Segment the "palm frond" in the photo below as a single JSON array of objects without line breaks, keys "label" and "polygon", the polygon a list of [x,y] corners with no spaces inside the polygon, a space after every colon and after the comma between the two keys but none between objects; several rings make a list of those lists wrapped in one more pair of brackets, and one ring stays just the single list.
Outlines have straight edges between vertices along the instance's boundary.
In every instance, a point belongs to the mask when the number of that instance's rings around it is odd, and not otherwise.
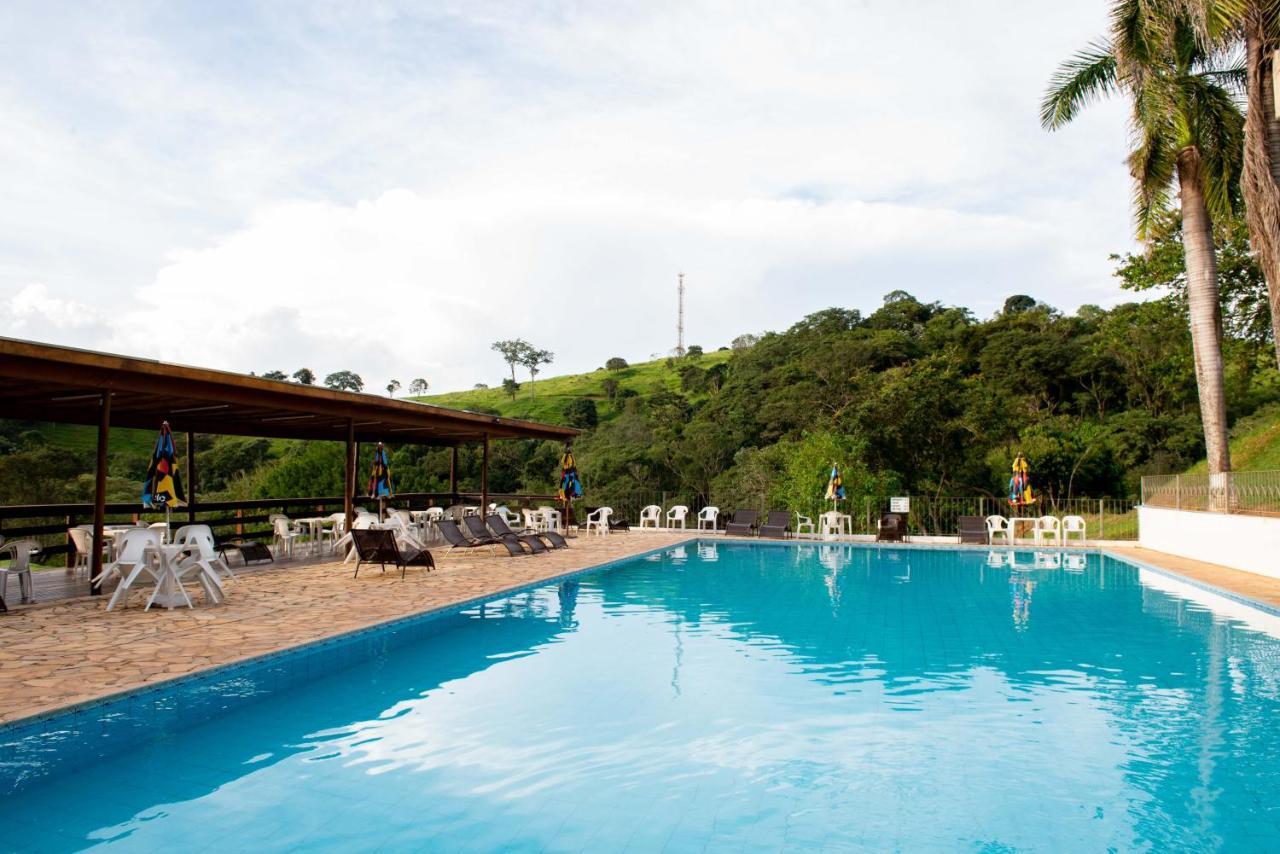
[{"label": "palm frond", "polygon": [[1236,209],[1239,199],[1239,181],[1242,170],[1244,135],[1244,118],[1237,100],[1233,94],[1206,75],[1198,75],[1183,81],[1188,115],[1194,126],[1192,134],[1201,157],[1201,176],[1206,203],[1213,217],[1221,222]]},{"label": "palm frond", "polygon": [[1176,148],[1168,132],[1170,128],[1160,125],[1135,125],[1137,144],[1127,160],[1134,183],[1134,203],[1136,232],[1139,240],[1148,241],[1156,234],[1160,223],[1170,210],[1171,189],[1176,165]]},{"label": "palm frond", "polygon": [[1072,121],[1084,106],[1117,91],[1117,67],[1116,60],[1108,45],[1095,43],[1065,62],[1054,75],[1042,102],[1040,114],[1041,123],[1046,129],[1055,130]]}]

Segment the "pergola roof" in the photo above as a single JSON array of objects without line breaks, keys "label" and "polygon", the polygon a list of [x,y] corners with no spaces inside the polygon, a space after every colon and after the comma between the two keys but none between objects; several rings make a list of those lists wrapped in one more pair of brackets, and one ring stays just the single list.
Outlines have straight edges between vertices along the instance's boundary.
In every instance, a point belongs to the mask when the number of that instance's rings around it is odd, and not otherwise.
[{"label": "pergola roof", "polygon": [[449,446],[491,439],[523,438],[568,441],[580,433],[576,429],[374,396],[218,371],[0,337],[0,417],[63,423],[98,425],[102,392],[111,392],[111,425],[155,430],[166,419],[175,431],[277,438],[346,440],[350,420],[357,440]]}]

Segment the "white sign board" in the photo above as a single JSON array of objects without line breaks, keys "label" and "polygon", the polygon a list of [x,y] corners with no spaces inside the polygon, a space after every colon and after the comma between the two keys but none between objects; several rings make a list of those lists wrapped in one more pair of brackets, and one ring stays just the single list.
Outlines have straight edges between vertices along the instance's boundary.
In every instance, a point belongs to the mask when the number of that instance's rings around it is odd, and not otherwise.
[{"label": "white sign board", "polygon": [[909,497],[890,497],[890,512],[897,513],[910,513],[910,501]]}]

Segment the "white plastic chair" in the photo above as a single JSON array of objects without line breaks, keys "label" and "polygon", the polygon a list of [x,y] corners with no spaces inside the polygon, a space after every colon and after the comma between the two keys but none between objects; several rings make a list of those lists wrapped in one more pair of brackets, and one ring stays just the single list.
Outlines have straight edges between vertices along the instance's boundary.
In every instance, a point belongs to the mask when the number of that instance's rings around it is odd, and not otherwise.
[{"label": "white plastic chair", "polygon": [[715,532],[717,525],[719,510],[716,506],[705,506],[697,515],[697,530],[709,529]]},{"label": "white plastic chair", "polygon": [[74,527],[67,530],[75,552],[73,568],[77,575],[83,571],[86,575],[90,572],[93,550],[93,538],[91,530],[87,531],[82,528]]},{"label": "white plastic chair", "polygon": [[988,543],[995,545],[997,537],[1003,537],[1005,544],[1011,544],[1011,538],[1009,520],[1001,515],[990,515],[985,519],[988,535]]},{"label": "white plastic chair", "polygon": [[174,536],[175,544],[190,546],[194,549],[192,557],[206,566],[209,572],[234,579],[234,574],[229,566],[218,552],[211,528],[207,525],[187,525],[178,529]]},{"label": "white plastic chair", "polygon": [[561,513],[558,509],[548,506],[539,507],[537,512],[541,515],[543,522],[543,531],[555,531],[557,532],[561,530]]},{"label": "white plastic chair", "polygon": [[796,517],[795,533],[798,538],[801,533],[806,532],[813,537],[817,532],[814,523],[811,517],[805,516],[797,512]]},{"label": "white plastic chair", "polygon": [[161,547],[161,532],[148,528],[125,531],[117,537],[115,560],[106,566],[93,582],[98,583],[108,575],[118,575],[120,580],[105,610],[111,611],[119,601],[126,598],[127,593],[145,573],[158,585],[161,577],[152,551]]},{"label": "white plastic chair", "polygon": [[271,518],[273,529],[273,538],[272,547],[278,559],[283,550],[289,557],[293,556],[294,541],[300,536],[286,516],[274,514]]},{"label": "white plastic chair", "polygon": [[148,525],[148,529],[158,531],[160,534],[162,543],[169,542],[170,528],[168,522],[156,522]]},{"label": "white plastic chair", "polygon": [[601,507],[587,516],[586,527],[587,534],[594,529],[598,535],[606,535],[609,531],[609,526],[608,521],[613,512],[612,508],[608,507]]},{"label": "white plastic chair", "polygon": [[666,527],[669,529],[674,529],[678,523],[679,529],[686,529],[686,520],[688,513],[688,507],[683,505],[675,505],[666,513]]},{"label": "white plastic chair", "polygon": [[494,508],[493,514],[500,516],[506,522],[508,526],[514,530],[519,530],[522,526],[522,516],[512,511],[505,505],[500,505]]},{"label": "white plastic chair", "polygon": [[33,583],[30,565],[31,559],[40,555],[43,547],[35,540],[15,540],[4,543],[0,548],[0,556],[8,555],[9,563],[8,567],[0,567],[0,599],[8,599],[8,582],[10,575],[17,575],[22,603],[32,602]]},{"label": "white plastic chair", "polygon": [[660,528],[662,509],[659,505],[648,505],[641,510],[639,518],[639,528],[651,527],[655,529]]},{"label": "white plastic chair", "polygon": [[1033,525],[1033,540],[1037,545],[1044,540],[1060,545],[1062,541],[1062,528],[1061,521],[1055,516],[1045,515],[1038,518]]},{"label": "white plastic chair", "polygon": [[1087,541],[1086,523],[1083,517],[1077,515],[1063,516],[1062,523],[1061,541],[1064,546],[1070,541],[1072,535],[1076,535],[1081,545],[1084,545]]},{"label": "white plastic chair", "polygon": [[545,517],[540,513],[530,508],[522,508],[524,530],[532,532],[540,532],[545,531]]}]

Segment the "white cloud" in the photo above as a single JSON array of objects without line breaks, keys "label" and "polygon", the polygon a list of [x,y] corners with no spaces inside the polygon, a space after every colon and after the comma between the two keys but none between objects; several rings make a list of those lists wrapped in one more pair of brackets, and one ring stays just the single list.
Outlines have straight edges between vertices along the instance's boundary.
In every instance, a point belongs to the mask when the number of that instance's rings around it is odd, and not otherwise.
[{"label": "white cloud", "polygon": [[[339,3],[314,8],[110,7],[93,15],[19,6],[0,9],[0,28],[21,35],[0,71],[0,103],[12,132],[0,138],[0,300],[12,300],[42,281],[40,320],[27,316],[20,334],[240,370],[352,368],[374,385],[424,374],[438,390],[496,381],[503,369],[487,347],[496,337],[524,336],[560,354],[554,370],[589,369],[615,354],[635,359],[673,346],[675,273],[689,276],[689,340],[714,348],[742,331],[785,327],[807,312],[836,304],[872,309],[893,288],[990,312],[1011,292],[1028,292],[1065,308],[1117,299],[1106,255],[1130,246],[1122,107],[1105,105],[1065,132],[1047,135],[1036,124],[1036,104],[1054,65],[1106,26],[1106,3],[899,3],[562,5]],[[59,300],[79,303],[104,320],[72,328],[51,320]],[[143,339],[135,331],[170,315],[192,326],[191,335]]]}]

